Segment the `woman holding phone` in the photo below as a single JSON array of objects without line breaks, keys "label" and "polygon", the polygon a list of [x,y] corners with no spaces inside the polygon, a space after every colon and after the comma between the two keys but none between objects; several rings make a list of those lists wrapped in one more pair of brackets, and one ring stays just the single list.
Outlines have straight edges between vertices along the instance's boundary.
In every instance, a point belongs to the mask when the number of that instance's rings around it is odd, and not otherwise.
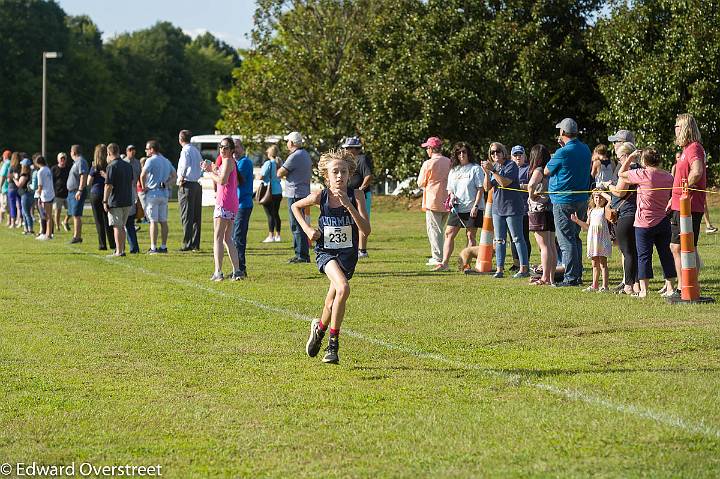
[{"label": "woman holding phone", "polygon": [[222,265],[224,256],[223,245],[227,251],[233,267],[232,280],[244,279],[239,270],[239,260],[237,250],[232,239],[233,224],[239,208],[237,189],[238,184],[236,163],[233,156],[234,144],[232,137],[222,139],[219,145],[220,155],[217,159],[215,164],[209,161],[202,162],[202,168],[216,184],[216,204],[214,212],[214,242],[213,247],[215,271],[211,278],[212,281],[223,281]]}]

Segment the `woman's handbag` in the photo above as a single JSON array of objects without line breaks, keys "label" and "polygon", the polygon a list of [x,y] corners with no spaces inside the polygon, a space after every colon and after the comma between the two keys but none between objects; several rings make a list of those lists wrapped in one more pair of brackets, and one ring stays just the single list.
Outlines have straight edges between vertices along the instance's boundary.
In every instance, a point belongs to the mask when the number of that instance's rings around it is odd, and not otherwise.
[{"label": "woman's handbag", "polygon": [[259,204],[264,205],[272,203],[272,190],[269,184],[262,182],[258,188],[255,197]]},{"label": "woman's handbag", "polygon": [[618,209],[613,208],[609,206],[608,205],[605,209],[605,217],[608,222],[613,225],[617,223],[618,217]]}]

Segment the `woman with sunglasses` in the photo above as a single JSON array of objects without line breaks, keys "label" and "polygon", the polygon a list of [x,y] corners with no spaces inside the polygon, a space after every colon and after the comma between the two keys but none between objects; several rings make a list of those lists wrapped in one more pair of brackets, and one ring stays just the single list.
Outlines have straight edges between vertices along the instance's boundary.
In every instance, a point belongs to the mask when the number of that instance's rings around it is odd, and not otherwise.
[{"label": "woman with sunglasses", "polygon": [[493,188],[493,209],[492,213],[496,248],[496,272],[492,277],[497,278],[504,278],[504,264],[506,252],[506,238],[508,229],[518,252],[520,263],[520,270],[512,277],[519,278],[530,277],[528,252],[523,233],[523,217],[525,213],[524,196],[520,189],[518,165],[514,161],[510,161],[507,149],[502,143],[492,142],[488,151],[488,159],[482,166],[485,174],[484,185],[486,190]]},{"label": "woman with sunglasses", "polygon": [[211,278],[212,281],[223,281],[224,277],[222,272],[223,254],[223,244],[227,252],[233,267],[232,280],[244,279],[239,270],[239,262],[238,253],[232,238],[233,224],[239,208],[238,185],[236,162],[233,156],[235,146],[232,138],[228,137],[221,140],[219,145],[220,155],[214,164],[209,161],[202,161],[202,168],[216,184],[216,204],[214,212],[214,241],[213,248],[215,267],[215,271]]},{"label": "woman with sunglasses", "polygon": [[482,169],[477,163],[469,145],[463,141],[454,145],[451,157],[450,172],[448,178],[447,190],[452,208],[445,231],[442,263],[436,266],[432,271],[447,271],[449,267],[449,259],[454,249],[455,238],[458,234],[461,228],[466,228],[468,246],[475,246],[477,228],[482,226],[484,205],[483,187],[484,177]]}]

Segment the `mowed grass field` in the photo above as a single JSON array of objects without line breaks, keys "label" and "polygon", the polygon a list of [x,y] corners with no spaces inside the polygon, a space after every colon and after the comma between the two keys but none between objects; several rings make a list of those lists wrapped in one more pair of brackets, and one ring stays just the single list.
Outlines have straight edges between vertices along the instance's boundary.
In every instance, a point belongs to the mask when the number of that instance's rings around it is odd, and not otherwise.
[{"label": "mowed grass field", "polygon": [[[720,310],[718,305],[668,305],[655,294],[645,300],[610,294],[585,294],[578,288],[532,287],[525,280],[470,277],[457,273],[430,273],[424,265],[429,253],[423,214],[382,198],[374,204],[369,259],[358,264],[342,334],[339,365],[326,365],[304,353],[310,318],[318,316],[329,283],[313,265],[286,265],[292,249],[285,221],[282,243],[260,244],[267,232],[263,209],[257,206],[252,216],[247,257],[248,281],[213,283],[211,208],[205,208],[202,253],[178,253],[180,229],[176,204],[171,207],[169,255],[108,258],[98,251],[90,212],[85,211],[84,244],[68,245],[69,233],[59,232],[54,241],[40,242],[0,226],[0,463],[125,465],[162,465],[162,477],[720,477]],[[701,275],[704,294],[720,298],[720,257],[718,235],[702,235],[699,246],[706,266]],[[610,263],[612,285],[622,276],[616,249]],[[142,251],[148,248],[148,230],[145,224],[139,234]],[[539,262],[536,247],[531,262]]]}]

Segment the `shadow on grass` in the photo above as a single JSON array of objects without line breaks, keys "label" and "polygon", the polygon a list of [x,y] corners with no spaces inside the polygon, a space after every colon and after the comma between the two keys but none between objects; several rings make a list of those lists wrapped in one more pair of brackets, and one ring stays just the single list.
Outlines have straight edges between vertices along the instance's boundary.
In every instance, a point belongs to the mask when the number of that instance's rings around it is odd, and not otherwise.
[{"label": "shadow on grass", "polygon": [[[720,372],[720,368],[710,368],[706,367],[700,368],[664,367],[656,368],[586,368],[564,369],[555,368],[542,370],[536,369],[507,369],[485,368],[458,368],[452,367],[444,368],[397,366],[388,367],[376,366],[355,366],[350,369],[358,371],[378,372],[383,371],[413,371],[459,375],[470,373],[486,373],[525,379],[583,375],[643,373],[679,373]],[[377,380],[390,378],[391,374],[377,374],[372,376],[359,378],[365,380]]]},{"label": "shadow on grass", "polygon": [[380,277],[378,278],[387,277],[423,277],[436,276],[434,277],[442,276],[442,273],[433,272],[428,270],[429,271],[394,271],[360,272],[356,272],[354,276],[357,277]]},{"label": "shadow on grass", "polygon": [[[471,370],[460,368],[451,368],[453,367],[445,368],[421,367],[397,366],[390,367],[372,366],[355,366],[350,369],[361,371],[420,371],[438,373],[460,373],[471,372]],[[375,376],[363,378],[361,379],[379,379],[388,377],[386,374],[381,376]]]},{"label": "shadow on grass", "polygon": [[655,368],[608,368],[603,367],[599,368],[567,369],[549,369],[545,370],[529,369],[484,369],[488,372],[493,372],[505,375],[512,375],[538,378],[564,376],[570,376],[586,374],[614,374],[637,373],[685,373],[708,372],[719,372],[720,368],[709,368],[705,367],[701,368],[663,367]]}]

